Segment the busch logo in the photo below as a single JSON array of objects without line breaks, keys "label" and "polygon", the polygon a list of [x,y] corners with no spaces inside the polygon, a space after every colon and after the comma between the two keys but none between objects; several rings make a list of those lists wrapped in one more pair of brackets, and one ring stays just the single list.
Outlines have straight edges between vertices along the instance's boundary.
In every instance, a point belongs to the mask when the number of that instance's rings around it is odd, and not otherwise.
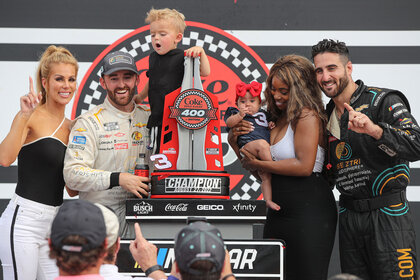
[{"label": "busch logo", "polygon": [[239,203],[235,205],[233,205],[233,210],[237,212],[242,211],[247,211],[254,212],[256,208],[256,205],[248,204],[243,204]]},{"label": "busch logo", "polygon": [[146,215],[152,212],[153,212],[153,206],[150,204],[143,201],[140,203],[138,203],[133,206],[133,211],[138,214],[146,214]]},{"label": "busch logo", "polygon": [[222,211],[224,210],[224,206],[222,205],[197,205],[197,210],[204,211],[212,211],[210,210],[217,211]]},{"label": "busch logo", "polygon": [[187,211],[188,207],[188,204],[184,203],[180,203],[176,205],[175,204],[173,205],[169,203],[165,207],[165,211],[168,212],[180,212]]}]

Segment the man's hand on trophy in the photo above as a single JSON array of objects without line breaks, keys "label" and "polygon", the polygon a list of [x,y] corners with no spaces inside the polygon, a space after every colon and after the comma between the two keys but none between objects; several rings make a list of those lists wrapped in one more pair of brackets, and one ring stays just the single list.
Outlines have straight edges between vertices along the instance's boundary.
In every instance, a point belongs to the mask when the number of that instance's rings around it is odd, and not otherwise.
[{"label": "man's hand on trophy", "polygon": [[142,177],[138,176],[128,173],[120,173],[119,179],[119,183],[121,187],[137,196],[137,197],[142,198],[146,198],[149,196],[149,192],[150,190],[148,184],[150,181],[150,179],[146,177]]}]

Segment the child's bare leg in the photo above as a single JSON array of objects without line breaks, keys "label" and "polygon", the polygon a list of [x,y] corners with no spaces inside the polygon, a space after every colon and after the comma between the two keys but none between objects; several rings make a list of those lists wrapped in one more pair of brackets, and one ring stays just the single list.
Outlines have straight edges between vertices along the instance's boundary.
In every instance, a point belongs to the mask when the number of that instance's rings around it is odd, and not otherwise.
[{"label": "child's bare leg", "polygon": [[261,187],[264,199],[266,202],[267,207],[277,211],[280,210],[280,206],[274,202],[272,200],[271,178],[271,173],[260,171],[258,172],[262,180]]},{"label": "child's bare leg", "polygon": [[[260,139],[261,140],[256,140],[248,143],[242,147],[257,157],[262,160],[268,161],[272,160],[269,143],[267,141]],[[271,173],[266,172],[262,171],[257,171],[262,180],[261,187],[264,199],[266,202],[266,206],[274,210],[280,210],[280,206],[275,203],[272,199]]]}]

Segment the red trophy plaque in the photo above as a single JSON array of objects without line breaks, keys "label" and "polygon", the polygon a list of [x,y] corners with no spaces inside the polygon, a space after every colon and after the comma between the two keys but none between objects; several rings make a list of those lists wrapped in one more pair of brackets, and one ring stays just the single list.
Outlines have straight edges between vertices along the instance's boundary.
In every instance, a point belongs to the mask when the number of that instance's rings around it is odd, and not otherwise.
[{"label": "red trophy plaque", "polygon": [[151,198],[196,198],[229,199],[229,174],[224,171],[220,123],[220,112],[218,108],[218,101],[216,96],[203,90],[199,69],[200,65],[199,58],[185,57],[185,71],[181,89],[176,90],[166,96],[165,101],[160,148],[159,154],[153,155],[150,159],[155,162],[155,171],[151,174],[152,178]]}]

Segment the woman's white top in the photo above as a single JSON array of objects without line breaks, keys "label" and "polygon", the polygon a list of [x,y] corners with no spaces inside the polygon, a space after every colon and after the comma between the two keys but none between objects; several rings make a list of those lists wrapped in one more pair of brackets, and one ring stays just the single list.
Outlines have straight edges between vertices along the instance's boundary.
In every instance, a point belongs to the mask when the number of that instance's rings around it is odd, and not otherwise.
[{"label": "woman's white top", "polygon": [[[294,132],[289,122],[286,133],[282,139],[270,147],[272,157],[275,161],[292,158],[296,158],[294,146]],[[321,172],[322,170],[325,156],[325,152],[324,148],[323,148],[318,145],[317,150],[316,158],[313,170],[313,172]]]}]

